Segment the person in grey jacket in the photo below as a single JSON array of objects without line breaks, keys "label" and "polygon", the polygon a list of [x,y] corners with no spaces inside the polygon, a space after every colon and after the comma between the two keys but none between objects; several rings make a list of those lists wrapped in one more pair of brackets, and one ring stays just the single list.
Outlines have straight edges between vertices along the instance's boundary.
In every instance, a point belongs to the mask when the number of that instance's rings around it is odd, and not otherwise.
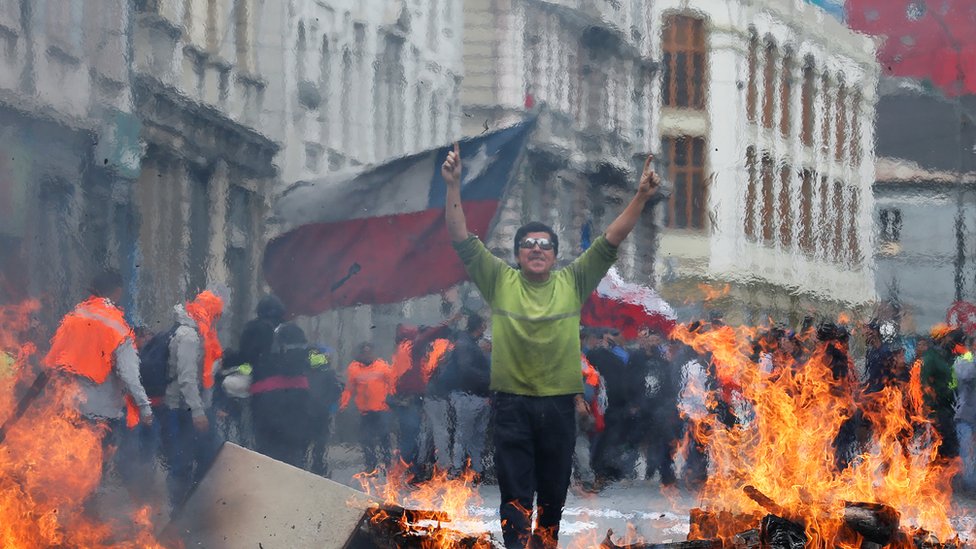
[{"label": "person in grey jacket", "polygon": [[216,324],[223,310],[223,301],[212,292],[204,291],[186,305],[179,304],[173,308],[177,326],[169,344],[169,364],[168,373],[171,380],[165,392],[166,418],[162,424],[163,449],[169,470],[167,481],[171,503],[175,507],[185,499],[194,485],[198,483],[215,457],[220,444],[212,407],[214,376],[220,365],[222,350],[216,335]]}]

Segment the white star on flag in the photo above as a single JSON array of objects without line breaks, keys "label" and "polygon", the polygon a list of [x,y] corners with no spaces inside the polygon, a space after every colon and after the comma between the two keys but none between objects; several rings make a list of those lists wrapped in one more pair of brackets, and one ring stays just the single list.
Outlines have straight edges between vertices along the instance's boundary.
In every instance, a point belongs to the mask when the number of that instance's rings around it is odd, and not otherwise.
[{"label": "white star on flag", "polygon": [[487,155],[487,148],[486,144],[482,144],[475,155],[469,160],[465,160],[465,174],[462,181],[462,187],[484,174],[491,162],[492,158]]}]

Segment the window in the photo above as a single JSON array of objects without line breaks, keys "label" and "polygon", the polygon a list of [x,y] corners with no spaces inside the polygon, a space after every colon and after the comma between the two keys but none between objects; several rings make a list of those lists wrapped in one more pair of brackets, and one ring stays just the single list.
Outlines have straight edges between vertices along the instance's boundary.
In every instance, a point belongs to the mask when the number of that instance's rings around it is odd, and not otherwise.
[{"label": "window", "polygon": [[862,133],[860,109],[861,109],[861,97],[859,93],[853,92],[851,100],[851,129],[850,136],[851,164],[855,166],[859,166],[861,162],[863,153],[861,145],[862,141]]},{"label": "window", "polygon": [[802,139],[805,146],[813,146],[814,122],[814,110],[813,99],[815,92],[815,75],[812,60],[808,60],[803,69],[802,106]]},{"label": "window", "polygon": [[[319,88],[323,97],[328,98],[334,97],[332,94],[332,58],[329,40],[328,36],[323,36],[321,48],[320,63]],[[331,143],[333,134],[332,131],[333,125],[330,120],[332,109],[328,101],[323,108],[326,114],[321,118],[322,124],[321,130],[322,140],[326,143]]]},{"label": "window", "polygon": [[750,39],[748,59],[748,72],[747,107],[747,116],[750,121],[755,121],[756,117],[756,113],[758,90],[758,68],[759,40],[754,29],[750,29]]},{"label": "window", "polygon": [[744,231],[747,238],[754,241],[756,238],[755,215],[755,211],[757,196],[758,179],[756,151],[754,147],[747,148],[747,157],[746,162],[748,174],[748,181],[746,193],[744,227]]},{"label": "window", "polygon": [[779,195],[779,206],[778,219],[780,231],[780,239],[781,245],[785,248],[791,247],[793,242],[792,227],[792,208],[791,198],[792,187],[791,183],[792,175],[792,170],[788,167],[784,166],[780,172],[780,177],[781,183]]},{"label": "window", "polygon": [[222,34],[220,26],[223,21],[220,7],[217,0],[207,0],[206,7],[205,40],[207,51],[213,53],[219,53],[219,42],[222,37]]},{"label": "window", "polygon": [[830,185],[826,176],[822,176],[820,182],[820,201],[819,228],[818,232],[819,240],[823,245],[823,257],[828,260],[831,256],[831,252],[830,248],[831,240],[831,228],[834,221],[830,206]]},{"label": "window", "polygon": [[847,234],[849,259],[852,265],[859,265],[862,259],[861,254],[859,238],[859,233],[857,221],[860,207],[860,190],[855,187],[849,187],[850,192],[848,206]]},{"label": "window", "polygon": [[831,256],[835,262],[842,262],[844,254],[844,231],[846,220],[845,220],[843,184],[839,181],[834,181],[832,206],[834,219],[832,220],[833,233]]},{"label": "window", "polygon": [[306,170],[316,174],[319,170],[321,165],[322,151],[321,146],[315,143],[305,143],[305,166]]},{"label": "window", "polygon": [[772,128],[774,124],[774,102],[775,80],[775,66],[778,55],[776,46],[771,40],[766,43],[766,53],[764,74],[763,121],[764,128]]},{"label": "window", "polygon": [[705,105],[705,57],[706,53],[704,20],[697,18],[679,15],[671,15],[664,18],[663,98],[664,106],[703,109]]},{"label": "window", "polygon": [[845,84],[842,81],[838,86],[836,97],[836,113],[835,126],[836,130],[835,149],[835,159],[839,161],[843,160],[846,147],[847,129],[847,92]]},{"label": "window", "polygon": [[900,242],[900,235],[902,227],[902,215],[899,208],[887,208],[880,211],[879,219],[880,225],[879,231],[881,241],[885,243],[895,243]]},{"label": "window", "polygon": [[354,69],[352,54],[348,49],[344,49],[342,57],[342,83],[340,100],[342,123],[342,145],[346,153],[352,153],[359,144],[357,143],[352,143],[353,136],[352,119],[352,107],[355,82],[356,75]]},{"label": "window", "polygon": [[819,94],[822,98],[822,105],[823,107],[821,119],[821,130],[822,146],[825,151],[829,151],[830,132],[830,117],[831,103],[830,99],[831,91],[830,81],[828,75],[824,74],[821,80],[821,89]]},{"label": "window", "polygon": [[765,244],[771,244],[773,240],[774,230],[773,218],[774,208],[774,200],[773,185],[774,181],[773,164],[772,160],[768,155],[764,154],[762,161],[762,206],[760,214],[762,225],[762,238]]},{"label": "window", "polygon": [[295,67],[297,82],[301,83],[305,81],[306,77],[305,65],[306,61],[306,51],[307,43],[305,26],[303,22],[299,23],[296,46],[296,67]]},{"label": "window", "polygon": [[45,14],[45,36],[53,48],[63,55],[74,57],[81,55],[81,44],[83,25],[83,11],[85,3],[81,2],[49,1],[44,4]]},{"label": "window", "polygon": [[667,137],[662,140],[662,150],[666,152],[668,160],[668,175],[674,183],[674,189],[667,210],[666,227],[684,229],[705,229],[706,192],[704,176],[704,156],[705,140],[701,138],[679,137],[675,138]]},{"label": "window", "polygon": [[384,48],[380,53],[375,64],[374,109],[375,107],[375,134],[378,158],[385,158],[399,153],[403,151],[402,132],[406,102],[406,93],[402,59],[403,51],[403,41],[399,36],[389,35],[384,38]]},{"label": "window", "polygon": [[248,72],[255,68],[252,66],[251,55],[252,51],[251,44],[252,35],[250,25],[251,21],[250,14],[249,0],[234,0],[235,48],[238,68],[244,72]]},{"label": "window", "polygon": [[802,176],[800,198],[800,227],[799,244],[802,251],[808,255],[812,255],[814,251],[812,210],[813,206],[813,187],[816,177],[812,171],[808,170],[804,170]]},{"label": "window", "polygon": [[792,53],[787,51],[784,57],[781,77],[780,82],[780,127],[781,134],[785,137],[790,136],[792,82],[794,66],[794,61]]}]

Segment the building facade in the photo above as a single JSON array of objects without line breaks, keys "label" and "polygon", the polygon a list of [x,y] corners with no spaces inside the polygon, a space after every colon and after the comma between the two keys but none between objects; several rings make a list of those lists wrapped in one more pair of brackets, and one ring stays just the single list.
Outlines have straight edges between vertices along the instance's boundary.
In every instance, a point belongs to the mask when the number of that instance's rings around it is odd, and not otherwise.
[{"label": "building facade", "polygon": [[652,15],[653,52],[663,65],[652,92],[659,107],[652,122],[675,190],[664,209],[658,261],[662,294],[678,304],[698,295],[694,288],[698,283],[729,285],[729,293],[721,305],[728,317],[758,323],[769,317],[794,321],[815,310],[825,314],[869,306],[875,301],[871,231],[873,204],[870,190],[874,174],[874,115],[879,69],[870,39],[853,32],[815,5],[781,0],[759,2],[653,2]]},{"label": "building facade", "polygon": [[0,65],[0,141],[7,152],[0,164],[3,299],[17,299],[19,294],[43,298],[42,318],[50,326],[84,294],[93,275],[106,267],[120,270],[128,284],[125,307],[132,321],[160,329],[171,323],[171,307],[204,287],[219,289],[228,297],[227,327],[242,323],[245,311],[252,309],[259,281],[254,268],[262,249],[267,198],[275,173],[272,161],[278,147],[260,132],[260,101],[264,83],[256,64],[256,38],[260,31],[253,0],[107,0],[93,3],[80,0],[0,2],[0,35],[4,52]]},{"label": "building facade", "polygon": [[139,135],[143,150],[134,199],[137,206],[139,242],[135,260],[139,266],[137,302],[141,320],[153,327],[170,323],[172,306],[206,288],[220,289],[229,298],[223,326],[229,335],[252,315],[262,281],[254,265],[259,264],[264,245],[268,202],[277,177],[274,158],[280,148],[265,132],[263,104],[268,84],[258,54],[265,36],[274,36],[282,30],[260,18],[263,3],[255,0],[139,0],[132,14],[132,85],[135,108],[142,123]]},{"label": "building facade", "polygon": [[[462,0],[293,0],[263,3],[262,23],[281,29],[280,33],[267,35],[258,55],[267,80],[263,110],[268,135],[283,147],[277,159],[282,187],[345,170],[352,171],[404,155],[447,144],[460,137],[460,88],[462,76]],[[399,322],[437,323],[443,320],[440,295],[393,305],[353,307],[301,320],[309,338],[334,345],[343,364],[350,360],[357,344],[368,337],[381,352],[392,352],[394,327]]]},{"label": "building facade", "polygon": [[462,75],[460,40],[461,0],[396,1],[376,0],[294,0],[265,4],[262,19],[283,31],[269,36],[259,55],[268,77],[264,115],[272,122],[268,131],[284,148],[279,162],[284,185],[321,176],[339,170],[372,164],[446,143],[458,136],[459,88]]},{"label": "building facade", "polygon": [[[651,49],[650,1],[612,2],[553,0],[466,0],[464,28],[463,134],[475,134],[536,114],[539,122],[528,146],[524,163],[488,244],[500,256],[511,260],[511,241],[518,226],[532,218],[550,224],[561,238],[561,261],[567,262],[579,254],[586,226],[597,234],[616,216],[633,194],[645,155],[654,150],[652,90],[657,68]],[[651,216],[644,216],[632,237],[625,242],[618,265],[626,276],[649,282],[652,276],[656,229]]]},{"label": "building facade", "polygon": [[92,275],[105,266],[120,266],[133,252],[136,245],[132,228],[132,190],[138,171],[138,148],[130,137],[137,126],[128,71],[128,1],[101,1],[97,12],[81,1],[0,2],[0,147],[4,152],[0,161],[0,300],[17,300],[30,295],[42,299],[41,319],[52,327],[59,317],[83,296]]}]

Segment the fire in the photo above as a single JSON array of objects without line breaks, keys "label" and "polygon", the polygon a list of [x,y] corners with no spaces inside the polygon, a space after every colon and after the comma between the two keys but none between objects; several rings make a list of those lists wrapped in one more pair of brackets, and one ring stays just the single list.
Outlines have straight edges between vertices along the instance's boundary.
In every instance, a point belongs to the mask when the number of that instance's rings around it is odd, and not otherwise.
[{"label": "fire", "polygon": [[30,325],[30,318],[39,307],[36,301],[27,301],[19,305],[0,307],[0,354],[15,358],[9,370],[0,371],[0,421],[9,422],[6,437],[0,444],[0,547],[11,548],[61,547],[112,548],[163,547],[153,539],[148,508],[140,510],[129,524],[111,524],[98,522],[85,515],[85,505],[98,486],[101,478],[103,457],[101,428],[84,420],[71,404],[78,397],[75,384],[54,375],[44,385],[39,397],[23,410],[23,416],[13,421],[21,396],[36,377],[29,360],[35,352],[34,345],[22,339]]},{"label": "fire", "polygon": [[447,549],[470,547],[487,549],[492,547],[490,540],[482,536],[490,526],[473,512],[482,502],[475,483],[476,474],[469,468],[454,479],[446,471],[435,469],[430,479],[423,482],[413,483],[407,464],[398,461],[390,469],[384,478],[379,472],[360,473],[354,476],[367,495],[382,499],[382,503],[375,506],[370,519],[374,524],[392,520],[396,522],[401,535],[419,537],[419,547]]},{"label": "fire", "polygon": [[701,283],[697,286],[702,293],[703,299],[706,302],[715,300],[726,296],[730,293],[731,287],[729,283],[721,287],[713,287],[707,284]]},{"label": "fire", "polygon": [[[875,394],[857,394],[850,384],[835,380],[824,346],[805,342],[813,351],[803,365],[794,363],[793,355],[772,349],[772,363],[766,368],[752,360],[757,332],[753,329],[724,326],[711,330],[694,331],[679,324],[672,336],[702,353],[710,353],[718,389],[697,396],[710,406],[723,399],[735,409],[740,422],[730,427],[714,414],[685,415],[694,423],[694,435],[709,449],[710,471],[701,494],[703,508],[724,514],[716,524],[719,537],[730,541],[735,534],[758,526],[757,518],[772,513],[804,525],[810,547],[859,547],[841,527],[848,502],[884,503],[900,512],[902,524],[927,530],[945,541],[956,535],[949,522],[953,465],[937,459],[939,439],[923,413],[917,372],[908,388],[889,387]],[[840,429],[860,409],[871,428],[871,441],[847,468],[837,469],[834,444]],[[697,537],[694,528],[689,539]]]}]

